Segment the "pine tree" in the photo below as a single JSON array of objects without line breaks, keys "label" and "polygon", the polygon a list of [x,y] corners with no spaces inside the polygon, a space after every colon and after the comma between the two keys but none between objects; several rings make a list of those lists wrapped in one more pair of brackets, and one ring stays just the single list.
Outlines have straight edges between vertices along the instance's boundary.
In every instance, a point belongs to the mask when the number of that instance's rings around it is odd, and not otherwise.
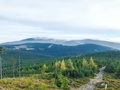
[{"label": "pine tree", "polygon": [[117,78],[120,78],[120,66],[116,73]]},{"label": "pine tree", "polygon": [[3,47],[0,47],[0,76],[2,80],[2,61],[1,54],[3,54]]},{"label": "pine tree", "polygon": [[15,69],[15,59],[12,57],[10,60],[12,64],[12,76],[15,77],[15,73],[14,75]]},{"label": "pine tree", "polygon": [[19,57],[18,55],[19,63],[19,84],[21,87],[21,79],[20,81],[21,74],[21,70],[20,72],[21,68],[21,64],[20,60],[21,62],[20,57],[20,49],[19,52]]},{"label": "pine tree", "polygon": [[43,78],[45,78],[45,73],[47,69],[47,67],[45,63],[42,67],[41,71],[42,77]]}]

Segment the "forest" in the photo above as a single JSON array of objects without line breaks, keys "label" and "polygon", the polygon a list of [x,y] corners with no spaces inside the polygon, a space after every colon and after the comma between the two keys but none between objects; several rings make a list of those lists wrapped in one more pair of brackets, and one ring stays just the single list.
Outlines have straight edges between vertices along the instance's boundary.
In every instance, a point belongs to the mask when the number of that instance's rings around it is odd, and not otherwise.
[{"label": "forest", "polygon": [[[93,78],[99,72],[99,68],[106,66],[104,78],[103,82],[107,83],[109,88],[114,90],[115,88],[116,90],[120,87],[119,83],[118,84],[117,86],[111,86],[111,82],[113,82],[109,80],[115,80],[113,81],[120,82],[120,59],[119,61],[120,55],[120,51],[107,51],[105,52],[95,53],[79,55],[69,56],[54,58],[41,58],[41,60],[34,60],[34,58],[31,58],[32,63],[29,63],[25,57],[22,56],[22,54],[15,52],[17,53],[13,53],[16,55],[16,57],[10,56],[5,57],[4,54],[1,55],[2,59],[3,59],[1,63],[3,65],[2,68],[2,76],[0,82],[0,84],[1,88],[5,89],[9,89],[9,90],[14,88],[16,90],[22,89],[23,90],[65,90],[69,90],[73,88],[77,88],[84,84],[89,82],[90,78]],[[96,86],[96,90],[102,90],[103,87],[100,87],[100,83],[99,82]],[[20,57],[22,57],[24,58],[20,59]],[[10,60],[5,60],[8,59]]]}]

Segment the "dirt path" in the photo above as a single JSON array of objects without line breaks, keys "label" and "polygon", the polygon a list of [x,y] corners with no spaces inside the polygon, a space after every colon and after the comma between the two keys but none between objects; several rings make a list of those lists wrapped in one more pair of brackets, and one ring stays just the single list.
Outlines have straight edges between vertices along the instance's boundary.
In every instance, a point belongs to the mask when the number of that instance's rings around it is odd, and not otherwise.
[{"label": "dirt path", "polygon": [[97,83],[102,81],[103,80],[103,76],[105,67],[103,67],[99,69],[100,71],[94,79],[91,79],[89,83],[84,85],[77,89],[72,89],[75,90],[94,90],[95,86]]}]

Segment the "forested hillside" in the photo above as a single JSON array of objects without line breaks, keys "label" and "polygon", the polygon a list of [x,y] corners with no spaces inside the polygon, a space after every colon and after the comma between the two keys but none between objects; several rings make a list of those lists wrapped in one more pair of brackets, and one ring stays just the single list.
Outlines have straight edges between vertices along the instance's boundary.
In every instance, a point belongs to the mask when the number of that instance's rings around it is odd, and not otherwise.
[{"label": "forested hillside", "polygon": [[17,51],[19,50],[23,52],[36,54],[39,55],[47,56],[52,57],[58,57],[63,56],[74,55],[85,54],[89,53],[98,52],[108,51],[115,50],[115,49],[108,47],[95,44],[84,44],[76,46],[67,46],[54,44],[46,43],[26,43],[26,44],[10,45],[3,45],[5,49],[16,51],[17,49]]},{"label": "forested hillside", "polygon": [[[58,89],[67,90],[71,88],[77,88],[86,83],[89,82],[90,78],[92,78],[98,73],[98,69],[103,66],[106,66],[104,79],[107,80],[111,77],[113,79],[118,79],[119,82],[120,70],[120,59],[119,61],[120,55],[120,51],[106,51],[108,52],[94,53],[90,54],[73,56],[69,56],[57,58],[49,58],[38,60],[34,60],[34,58],[31,58],[32,61],[33,59],[32,63],[27,62],[21,62],[20,72],[21,76],[20,77],[22,78],[19,78],[19,66],[18,59],[14,59],[15,56],[11,57],[13,58],[10,57],[10,62],[9,60],[5,62],[5,60],[4,59],[3,64],[8,63],[5,65],[3,65],[3,77],[6,79],[1,79],[0,84],[3,88],[13,88],[26,90],[30,89],[41,90],[49,90],[49,88],[53,90],[53,89],[57,90]],[[114,87],[109,87],[108,85],[108,88],[116,88]],[[107,74],[109,74],[109,77],[107,77]],[[99,86],[95,88],[101,88]],[[26,80],[27,80],[27,82],[23,81]],[[21,55],[21,57],[23,56],[25,55]],[[110,81],[108,81],[108,82],[112,83]],[[6,78],[11,77],[8,79]],[[4,55],[3,58],[5,58]],[[10,66],[5,66],[8,65]]]}]

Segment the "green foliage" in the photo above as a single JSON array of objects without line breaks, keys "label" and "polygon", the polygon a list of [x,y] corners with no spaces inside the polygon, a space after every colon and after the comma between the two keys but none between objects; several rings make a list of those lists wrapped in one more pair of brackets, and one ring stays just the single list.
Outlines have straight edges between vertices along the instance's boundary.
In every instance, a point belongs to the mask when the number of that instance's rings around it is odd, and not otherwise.
[{"label": "green foliage", "polygon": [[120,66],[116,73],[116,77],[119,78],[120,78]]},{"label": "green foliage", "polygon": [[74,69],[73,63],[71,59],[69,59],[68,62],[67,67],[72,70]]},{"label": "green foliage", "polygon": [[56,81],[56,85],[61,88],[63,89],[61,90],[69,90],[70,88],[69,84],[68,86],[69,82],[69,79],[61,74],[60,73],[57,77]]},{"label": "green foliage", "polygon": [[87,69],[89,66],[89,65],[88,61],[84,58],[83,57],[82,63],[83,67]]},{"label": "green foliage", "polygon": [[0,54],[3,54],[3,47],[0,46]]},{"label": "green foliage", "polygon": [[[89,54],[77,56],[71,56],[71,59],[68,58],[70,57],[64,57],[64,60],[60,59],[56,61],[56,60],[52,58],[39,60],[32,60],[32,59],[29,61],[24,60],[24,58],[22,58],[21,69],[21,76],[28,77],[30,78],[32,75],[36,75],[36,74],[40,77],[35,77],[35,79],[42,79],[47,82],[45,82],[34,84],[37,82],[33,81],[29,81],[23,84],[25,85],[17,88],[27,88],[31,89],[36,88],[36,90],[47,90],[48,87],[55,88],[59,88],[63,90],[69,90],[71,87],[71,82],[73,82],[73,86],[76,82],[78,87],[79,86],[80,86],[84,83],[79,81],[80,80],[71,81],[71,79],[73,80],[79,78],[83,78],[83,79],[87,77],[89,78],[94,76],[98,71],[99,67],[106,66],[105,72],[108,73],[113,74],[113,77],[116,78],[120,78],[120,59],[119,61],[120,56],[120,52],[116,51],[109,52],[108,50],[108,52],[98,53]],[[5,77],[12,77],[12,64],[14,63],[10,63],[9,64],[10,60],[5,62],[5,60],[4,59],[3,72],[4,70],[3,75]],[[17,76],[18,78],[18,67],[17,54],[15,54],[15,57],[13,56],[15,58],[15,62],[16,62],[14,65],[15,69],[14,73],[16,78]],[[33,61],[32,62],[31,64],[29,63],[31,60]],[[6,83],[8,83],[7,81]],[[11,85],[10,83],[9,85]],[[111,57],[112,56],[114,57]],[[8,64],[5,64],[6,63]],[[7,65],[9,66],[6,66]]]}]

